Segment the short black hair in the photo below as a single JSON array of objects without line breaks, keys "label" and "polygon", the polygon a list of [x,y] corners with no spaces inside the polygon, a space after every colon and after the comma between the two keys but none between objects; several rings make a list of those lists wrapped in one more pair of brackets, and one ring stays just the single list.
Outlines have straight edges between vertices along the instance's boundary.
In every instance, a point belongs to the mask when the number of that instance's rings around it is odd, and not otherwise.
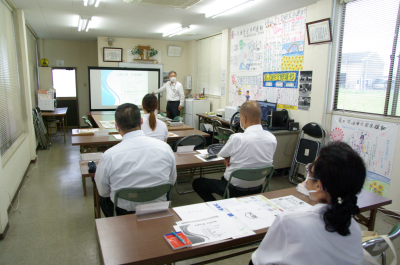
[{"label": "short black hair", "polygon": [[141,116],[139,108],[134,104],[129,103],[125,103],[117,107],[115,114],[115,120],[118,126],[122,131],[126,132],[137,127],[141,128],[140,127],[141,123]]}]

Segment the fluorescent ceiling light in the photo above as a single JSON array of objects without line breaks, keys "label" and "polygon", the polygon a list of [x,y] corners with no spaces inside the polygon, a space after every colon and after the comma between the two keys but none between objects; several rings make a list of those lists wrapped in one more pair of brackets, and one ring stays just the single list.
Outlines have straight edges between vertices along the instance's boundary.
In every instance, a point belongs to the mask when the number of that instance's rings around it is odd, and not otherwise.
[{"label": "fluorescent ceiling light", "polygon": [[83,30],[87,32],[89,30],[90,26],[91,17],[84,17],[80,16],[79,18],[78,25],[78,31],[83,31]]},{"label": "fluorescent ceiling light", "polygon": [[207,11],[203,11],[201,12],[206,14],[204,15],[208,18],[209,17],[214,18],[219,16],[226,12],[230,11],[237,8],[238,7],[243,5],[244,4],[254,1],[255,0],[242,0],[240,1],[232,1],[233,5],[229,5],[227,6],[226,4],[217,6],[211,6]]},{"label": "fluorescent ceiling light", "polygon": [[98,7],[100,2],[100,0],[83,0],[83,1],[84,6],[88,6],[87,5]]},{"label": "fluorescent ceiling light", "polygon": [[180,35],[184,32],[188,31],[190,29],[190,25],[188,26],[181,25],[180,27],[179,25],[179,27],[172,30],[168,31],[164,33],[163,32],[163,37],[167,37],[167,36],[171,37],[176,35]]}]

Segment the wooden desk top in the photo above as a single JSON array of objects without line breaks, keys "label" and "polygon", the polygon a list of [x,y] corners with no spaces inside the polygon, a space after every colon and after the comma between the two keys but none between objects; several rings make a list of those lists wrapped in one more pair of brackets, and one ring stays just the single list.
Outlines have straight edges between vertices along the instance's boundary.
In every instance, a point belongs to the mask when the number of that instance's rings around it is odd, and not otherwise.
[{"label": "wooden desk top", "polygon": [[[118,140],[112,135],[96,137],[93,134],[91,135],[73,136],[71,139],[73,147],[75,145],[84,145],[88,146],[97,145],[111,145],[116,144],[122,141],[123,140]],[[175,132],[172,132],[178,136],[172,136],[168,138],[168,141],[175,141],[183,138],[190,135],[194,134],[198,134],[203,136],[204,137],[209,137],[210,135],[204,132],[197,130],[185,130],[183,131],[173,131]]]},{"label": "wooden desk top", "polygon": [[175,133],[177,131],[190,130],[194,130],[194,128],[185,124],[182,126],[169,126],[167,125],[168,130],[169,132],[173,132]]},{"label": "wooden desk top", "polygon": [[[268,229],[257,230],[255,235],[251,235],[246,237],[235,239],[231,239],[178,250],[173,250],[163,237],[164,234],[170,233],[175,222],[180,220],[175,211],[173,216],[139,222],[134,215],[129,215],[99,219],[95,219],[97,233],[104,264],[167,264],[178,261],[219,252],[233,247],[254,242],[261,241],[264,237]],[[391,200],[377,195],[363,189],[363,193],[358,202],[361,212],[367,211],[372,208],[390,204]],[[316,204],[309,197],[300,193],[294,188],[285,189],[261,194],[270,199],[292,195],[312,205]]]},{"label": "wooden desk top", "polygon": [[53,111],[49,112],[50,111],[42,111],[42,116],[62,116],[66,115],[68,108],[69,107],[64,107],[62,108],[57,108]]},{"label": "wooden desk top", "polygon": [[198,155],[200,153],[195,152],[187,154],[179,154],[175,152],[176,167],[177,169],[190,168],[205,166],[218,165],[224,165],[224,160],[222,160],[206,162],[203,161],[194,155]]}]

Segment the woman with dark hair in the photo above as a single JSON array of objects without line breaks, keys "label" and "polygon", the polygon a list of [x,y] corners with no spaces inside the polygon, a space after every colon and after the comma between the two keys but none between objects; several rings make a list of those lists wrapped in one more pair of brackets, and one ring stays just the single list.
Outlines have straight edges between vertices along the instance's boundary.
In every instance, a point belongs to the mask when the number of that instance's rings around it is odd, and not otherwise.
[{"label": "woman with dark hair", "polygon": [[158,101],[156,96],[152,94],[146,94],[142,101],[142,108],[144,112],[143,120],[143,124],[141,125],[141,129],[145,134],[147,136],[155,138],[166,142],[168,138],[168,131],[167,127],[165,123],[157,119],[155,112],[158,105]]},{"label": "woman with dark hair", "polygon": [[347,264],[362,264],[364,259],[361,243],[361,228],[351,216],[359,214],[359,209],[357,205],[357,195],[362,189],[366,176],[366,169],[362,159],[350,146],[342,142],[333,142],[321,149],[318,158],[306,167],[308,174],[305,182],[305,186],[309,193],[309,197],[319,203],[302,212],[283,213],[277,216],[259,247],[253,254],[250,264],[322,264],[326,265]]}]

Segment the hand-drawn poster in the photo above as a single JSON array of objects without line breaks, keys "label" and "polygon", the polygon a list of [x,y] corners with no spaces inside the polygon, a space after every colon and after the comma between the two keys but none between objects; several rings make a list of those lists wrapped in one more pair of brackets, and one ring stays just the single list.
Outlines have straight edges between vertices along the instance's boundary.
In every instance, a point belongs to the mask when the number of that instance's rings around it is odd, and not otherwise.
[{"label": "hand-drawn poster", "polygon": [[284,107],[291,109],[297,109],[298,89],[298,76],[299,72],[295,71],[280,71],[278,72],[263,72],[263,86],[266,87],[266,97],[267,101],[279,104],[283,105],[289,105],[293,107]]},{"label": "hand-drawn poster", "polygon": [[367,177],[363,188],[379,195],[387,197],[392,172],[392,168],[396,143],[398,124],[347,117],[344,116],[332,115],[332,128],[330,136],[331,141],[343,141],[349,144],[363,159],[367,168]]},{"label": "hand-drawn poster", "polygon": [[311,103],[311,98],[312,78],[312,71],[301,71],[300,74],[299,88],[299,92],[298,109],[305,110],[309,110]]},{"label": "hand-drawn poster", "polygon": [[265,72],[270,71],[288,71],[292,70],[297,71],[303,69],[304,51],[304,38],[306,14],[306,8],[300,9],[265,19],[264,55],[263,68]]},{"label": "hand-drawn poster", "polygon": [[229,106],[237,106],[242,105],[245,101],[250,100],[257,100],[261,101],[265,100],[265,90],[262,86],[262,74],[255,75],[237,74],[230,74],[229,97]]},{"label": "hand-drawn poster", "polygon": [[230,72],[244,71],[248,70],[253,71],[262,71],[263,67],[263,47],[262,45],[264,37],[264,20],[256,22],[232,29],[231,32]]}]

